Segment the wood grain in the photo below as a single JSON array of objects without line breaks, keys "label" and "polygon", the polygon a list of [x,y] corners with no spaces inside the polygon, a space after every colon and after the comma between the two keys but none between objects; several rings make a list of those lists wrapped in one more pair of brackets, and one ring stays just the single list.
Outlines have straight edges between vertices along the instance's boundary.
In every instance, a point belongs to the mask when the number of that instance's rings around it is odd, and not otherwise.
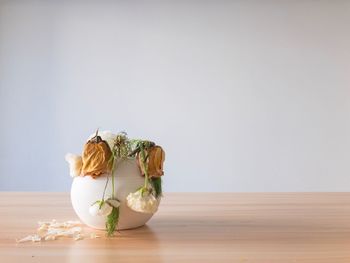
[{"label": "wood grain", "polygon": [[[257,262],[261,263],[304,262],[327,263],[350,262],[350,193],[182,193],[169,193],[165,195],[159,211],[146,226],[133,230],[123,231],[114,238],[88,239],[77,241],[66,239],[37,243],[16,244],[15,239],[35,232],[37,221],[54,219],[61,220],[77,220],[70,204],[69,193],[0,193],[0,262],[100,262],[202,262]],[[87,231],[100,232],[86,228]]]}]

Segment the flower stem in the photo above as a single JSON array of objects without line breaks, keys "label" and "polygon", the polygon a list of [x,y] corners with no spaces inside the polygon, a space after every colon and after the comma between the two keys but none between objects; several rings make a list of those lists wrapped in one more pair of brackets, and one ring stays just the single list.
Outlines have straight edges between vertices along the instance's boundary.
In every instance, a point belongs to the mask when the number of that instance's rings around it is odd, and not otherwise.
[{"label": "flower stem", "polygon": [[145,179],[144,184],[144,188],[147,189],[148,187],[149,180],[148,169],[147,161],[146,160],[145,147],[142,143],[140,149],[141,158],[143,169],[145,176],[144,174]]},{"label": "flower stem", "polygon": [[107,175],[106,183],[104,189],[102,197],[102,201],[104,201],[105,194],[106,190],[109,180],[109,175]]},{"label": "flower stem", "polygon": [[113,156],[112,168],[111,172],[112,180],[112,199],[115,199],[115,180],[114,176],[115,164],[115,157]]},{"label": "flower stem", "polygon": [[147,190],[149,180],[148,177],[148,172],[145,172],[145,182],[144,186]]}]

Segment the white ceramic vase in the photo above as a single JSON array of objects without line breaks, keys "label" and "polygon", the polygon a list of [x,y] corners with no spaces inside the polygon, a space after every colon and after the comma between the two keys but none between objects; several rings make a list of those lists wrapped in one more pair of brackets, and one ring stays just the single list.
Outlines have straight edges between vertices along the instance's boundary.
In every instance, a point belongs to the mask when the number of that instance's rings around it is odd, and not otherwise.
[{"label": "white ceramic vase", "polygon": [[[151,218],[153,214],[142,213],[131,210],[126,204],[126,198],[128,194],[135,191],[144,184],[144,178],[141,174],[135,159],[130,159],[119,163],[115,172],[114,171],[116,197],[120,202],[120,211],[119,220],[117,228],[119,230],[135,228],[143,225]],[[89,213],[89,208],[97,199],[101,201],[107,178],[106,174],[94,179],[90,176],[79,176],[74,178],[71,189],[71,199],[72,205],[76,213],[82,222],[91,227],[97,229],[105,229],[105,225],[106,217],[102,216],[94,216]],[[112,191],[112,181],[110,176],[106,190],[105,198],[111,197]]]}]

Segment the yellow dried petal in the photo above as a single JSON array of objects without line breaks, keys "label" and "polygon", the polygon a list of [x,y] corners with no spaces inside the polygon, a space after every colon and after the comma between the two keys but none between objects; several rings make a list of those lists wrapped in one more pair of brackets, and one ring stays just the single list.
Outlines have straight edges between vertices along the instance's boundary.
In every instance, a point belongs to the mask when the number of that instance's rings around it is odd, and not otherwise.
[{"label": "yellow dried petal", "polygon": [[111,161],[112,153],[107,143],[103,141],[97,143],[92,141],[90,141],[85,144],[82,156],[83,165],[82,168],[82,175],[89,175],[95,178],[105,173],[110,172],[111,168]]}]

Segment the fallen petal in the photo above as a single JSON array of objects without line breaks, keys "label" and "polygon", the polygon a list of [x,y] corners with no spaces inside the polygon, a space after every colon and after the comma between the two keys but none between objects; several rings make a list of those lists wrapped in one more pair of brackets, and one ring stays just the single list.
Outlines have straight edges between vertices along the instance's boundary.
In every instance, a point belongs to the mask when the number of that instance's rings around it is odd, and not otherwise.
[{"label": "fallen petal", "polygon": [[81,240],[85,237],[81,234],[78,234],[74,236],[74,240],[76,241]]},{"label": "fallen petal", "polygon": [[48,235],[45,237],[45,241],[51,241],[56,240],[56,235]]},{"label": "fallen petal", "polygon": [[99,236],[95,233],[91,233],[90,236],[91,239],[100,238],[100,236]]}]

